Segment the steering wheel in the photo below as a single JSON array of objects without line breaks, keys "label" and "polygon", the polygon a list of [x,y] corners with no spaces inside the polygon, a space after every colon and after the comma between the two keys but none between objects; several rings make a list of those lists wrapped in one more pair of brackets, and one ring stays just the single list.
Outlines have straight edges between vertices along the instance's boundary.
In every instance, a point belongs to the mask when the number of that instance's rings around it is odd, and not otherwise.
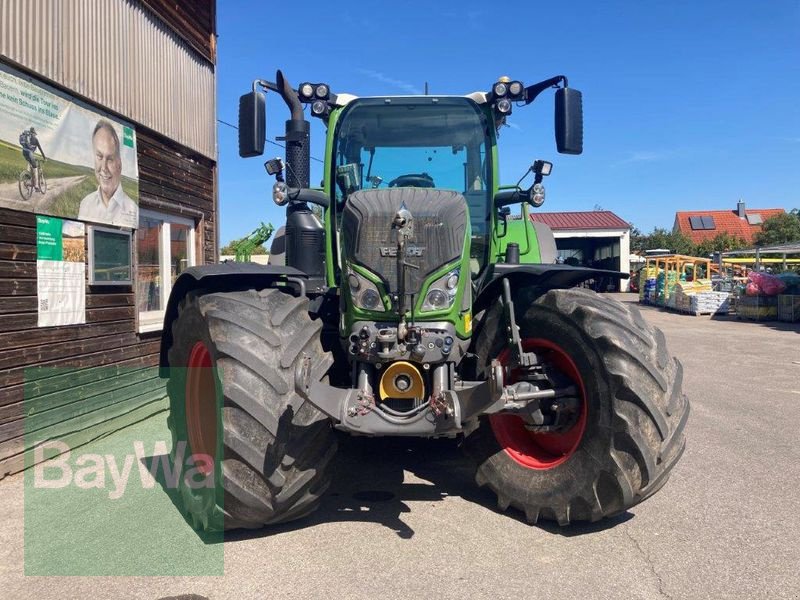
[{"label": "steering wheel", "polygon": [[402,175],[389,182],[389,187],[412,187],[431,188],[435,187],[432,177],[426,173],[419,174],[414,174]]}]

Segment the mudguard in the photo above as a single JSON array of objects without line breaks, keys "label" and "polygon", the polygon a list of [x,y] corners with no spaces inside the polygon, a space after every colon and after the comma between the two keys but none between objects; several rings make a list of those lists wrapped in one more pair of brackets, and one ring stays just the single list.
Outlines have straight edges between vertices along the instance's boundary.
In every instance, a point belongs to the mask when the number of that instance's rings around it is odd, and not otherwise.
[{"label": "mudguard", "polygon": [[573,287],[587,280],[602,277],[621,279],[628,279],[630,274],[616,271],[595,269],[561,264],[512,264],[499,263],[488,266],[485,274],[479,281],[477,297],[472,312],[476,314],[495,301],[501,292],[501,281],[504,277],[509,279],[512,289],[523,286],[540,288],[543,293],[550,289],[560,289]]},{"label": "mudguard", "polygon": [[177,316],[179,303],[189,291],[200,288],[211,291],[234,291],[252,289],[263,289],[272,285],[277,281],[287,281],[291,278],[300,281],[307,279],[306,274],[294,268],[285,266],[229,262],[224,263],[191,267],[182,272],[173,285],[166,309],[162,332],[159,361],[159,373],[162,378],[168,377],[168,368],[167,353],[172,343],[172,322]]}]

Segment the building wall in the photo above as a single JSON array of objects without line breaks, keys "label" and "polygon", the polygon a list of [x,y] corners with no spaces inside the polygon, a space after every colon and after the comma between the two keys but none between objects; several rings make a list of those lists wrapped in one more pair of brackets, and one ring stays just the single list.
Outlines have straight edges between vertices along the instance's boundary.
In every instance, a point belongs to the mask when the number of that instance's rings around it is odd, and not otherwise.
[{"label": "building wall", "polygon": [[[190,219],[195,225],[195,254],[198,263],[217,261],[216,139],[214,132],[214,1],[135,2],[126,0],[0,0],[0,60],[136,124],[140,208]],[[86,286],[86,325],[37,328],[36,216],[32,213],[0,209],[0,478],[23,468],[33,442],[57,438],[73,447],[165,409],[164,381],[156,378],[160,332],[139,333],[136,286]],[[96,48],[87,42],[86,26],[101,23],[107,27]],[[121,64],[138,65],[122,85],[116,68]],[[107,64],[96,61],[96,50],[117,52]],[[162,88],[152,83],[160,69],[153,65],[167,65]],[[32,36],[26,43],[19,34],[34,26],[46,35]],[[73,48],[72,60],[59,56],[67,48]],[[111,31],[121,35],[123,42],[112,42]],[[134,273],[136,269],[136,238],[134,234]],[[153,51],[164,53],[157,61]]]},{"label": "building wall", "polygon": [[0,56],[31,71],[41,78],[149,128],[209,158],[216,157],[215,92],[213,2],[184,0],[179,2],[119,0],[0,0]]},{"label": "building wall", "polygon": [[[613,264],[609,267],[625,273],[630,273],[630,230],[558,230],[553,232],[559,249],[572,248],[581,249],[584,254],[585,260],[598,262],[607,261],[612,258]],[[619,280],[619,291],[629,291],[629,280]]]}]

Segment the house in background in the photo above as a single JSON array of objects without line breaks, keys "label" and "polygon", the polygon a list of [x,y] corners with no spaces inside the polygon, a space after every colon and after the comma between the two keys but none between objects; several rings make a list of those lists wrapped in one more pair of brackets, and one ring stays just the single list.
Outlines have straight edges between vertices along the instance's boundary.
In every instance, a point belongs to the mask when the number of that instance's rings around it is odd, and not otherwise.
[{"label": "house in background", "polygon": [[[572,261],[577,265],[630,273],[630,225],[612,211],[599,211],[567,212],[531,212],[530,217],[533,222],[547,225],[552,231],[555,239],[558,256],[561,260]],[[610,283],[615,291],[628,291],[629,281],[624,279]]]},{"label": "house in background", "polygon": [[754,236],[761,228],[763,222],[769,218],[785,212],[783,208],[757,209],[746,209],[744,202],[740,200],[735,210],[715,210],[681,211],[676,213],[673,232],[680,232],[687,236],[693,243],[697,244],[715,237],[720,234],[724,233],[741,238],[748,244],[752,244]]}]

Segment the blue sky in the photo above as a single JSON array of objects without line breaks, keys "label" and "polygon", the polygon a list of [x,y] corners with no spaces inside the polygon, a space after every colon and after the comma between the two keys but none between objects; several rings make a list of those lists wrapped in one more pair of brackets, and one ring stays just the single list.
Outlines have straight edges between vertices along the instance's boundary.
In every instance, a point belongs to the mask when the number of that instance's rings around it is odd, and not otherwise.
[{"label": "blue sky", "polygon": [[[333,91],[365,96],[417,93],[429,82],[431,94],[459,94],[488,89],[498,76],[507,75],[529,84],[562,73],[584,94],[585,150],[582,156],[557,155],[553,135],[553,94],[543,93],[533,105],[515,110],[499,141],[501,180],[513,184],[536,157],[553,161],[553,175],[547,179],[547,211],[592,210],[597,204],[648,231],[657,226],[671,228],[676,210],[734,208],[739,197],[753,208],[800,206],[800,1],[774,0],[767,2],[710,1],[546,2],[529,1],[436,3],[413,0],[331,4],[315,0],[293,3],[218,1],[218,118],[236,124],[238,99],[257,77],[273,80],[278,67],[295,86],[302,81],[325,81]],[[273,204],[270,195],[272,180],[263,170],[263,160],[238,158],[236,130],[219,124],[220,239],[224,243],[248,233],[262,221],[284,222],[284,211]],[[278,96],[270,93],[267,102],[268,140],[282,134],[288,112]],[[323,158],[325,129],[317,119],[312,120],[312,157]],[[321,163],[312,160],[312,183],[322,179]],[[268,143],[265,158],[282,155],[282,150]]]}]

